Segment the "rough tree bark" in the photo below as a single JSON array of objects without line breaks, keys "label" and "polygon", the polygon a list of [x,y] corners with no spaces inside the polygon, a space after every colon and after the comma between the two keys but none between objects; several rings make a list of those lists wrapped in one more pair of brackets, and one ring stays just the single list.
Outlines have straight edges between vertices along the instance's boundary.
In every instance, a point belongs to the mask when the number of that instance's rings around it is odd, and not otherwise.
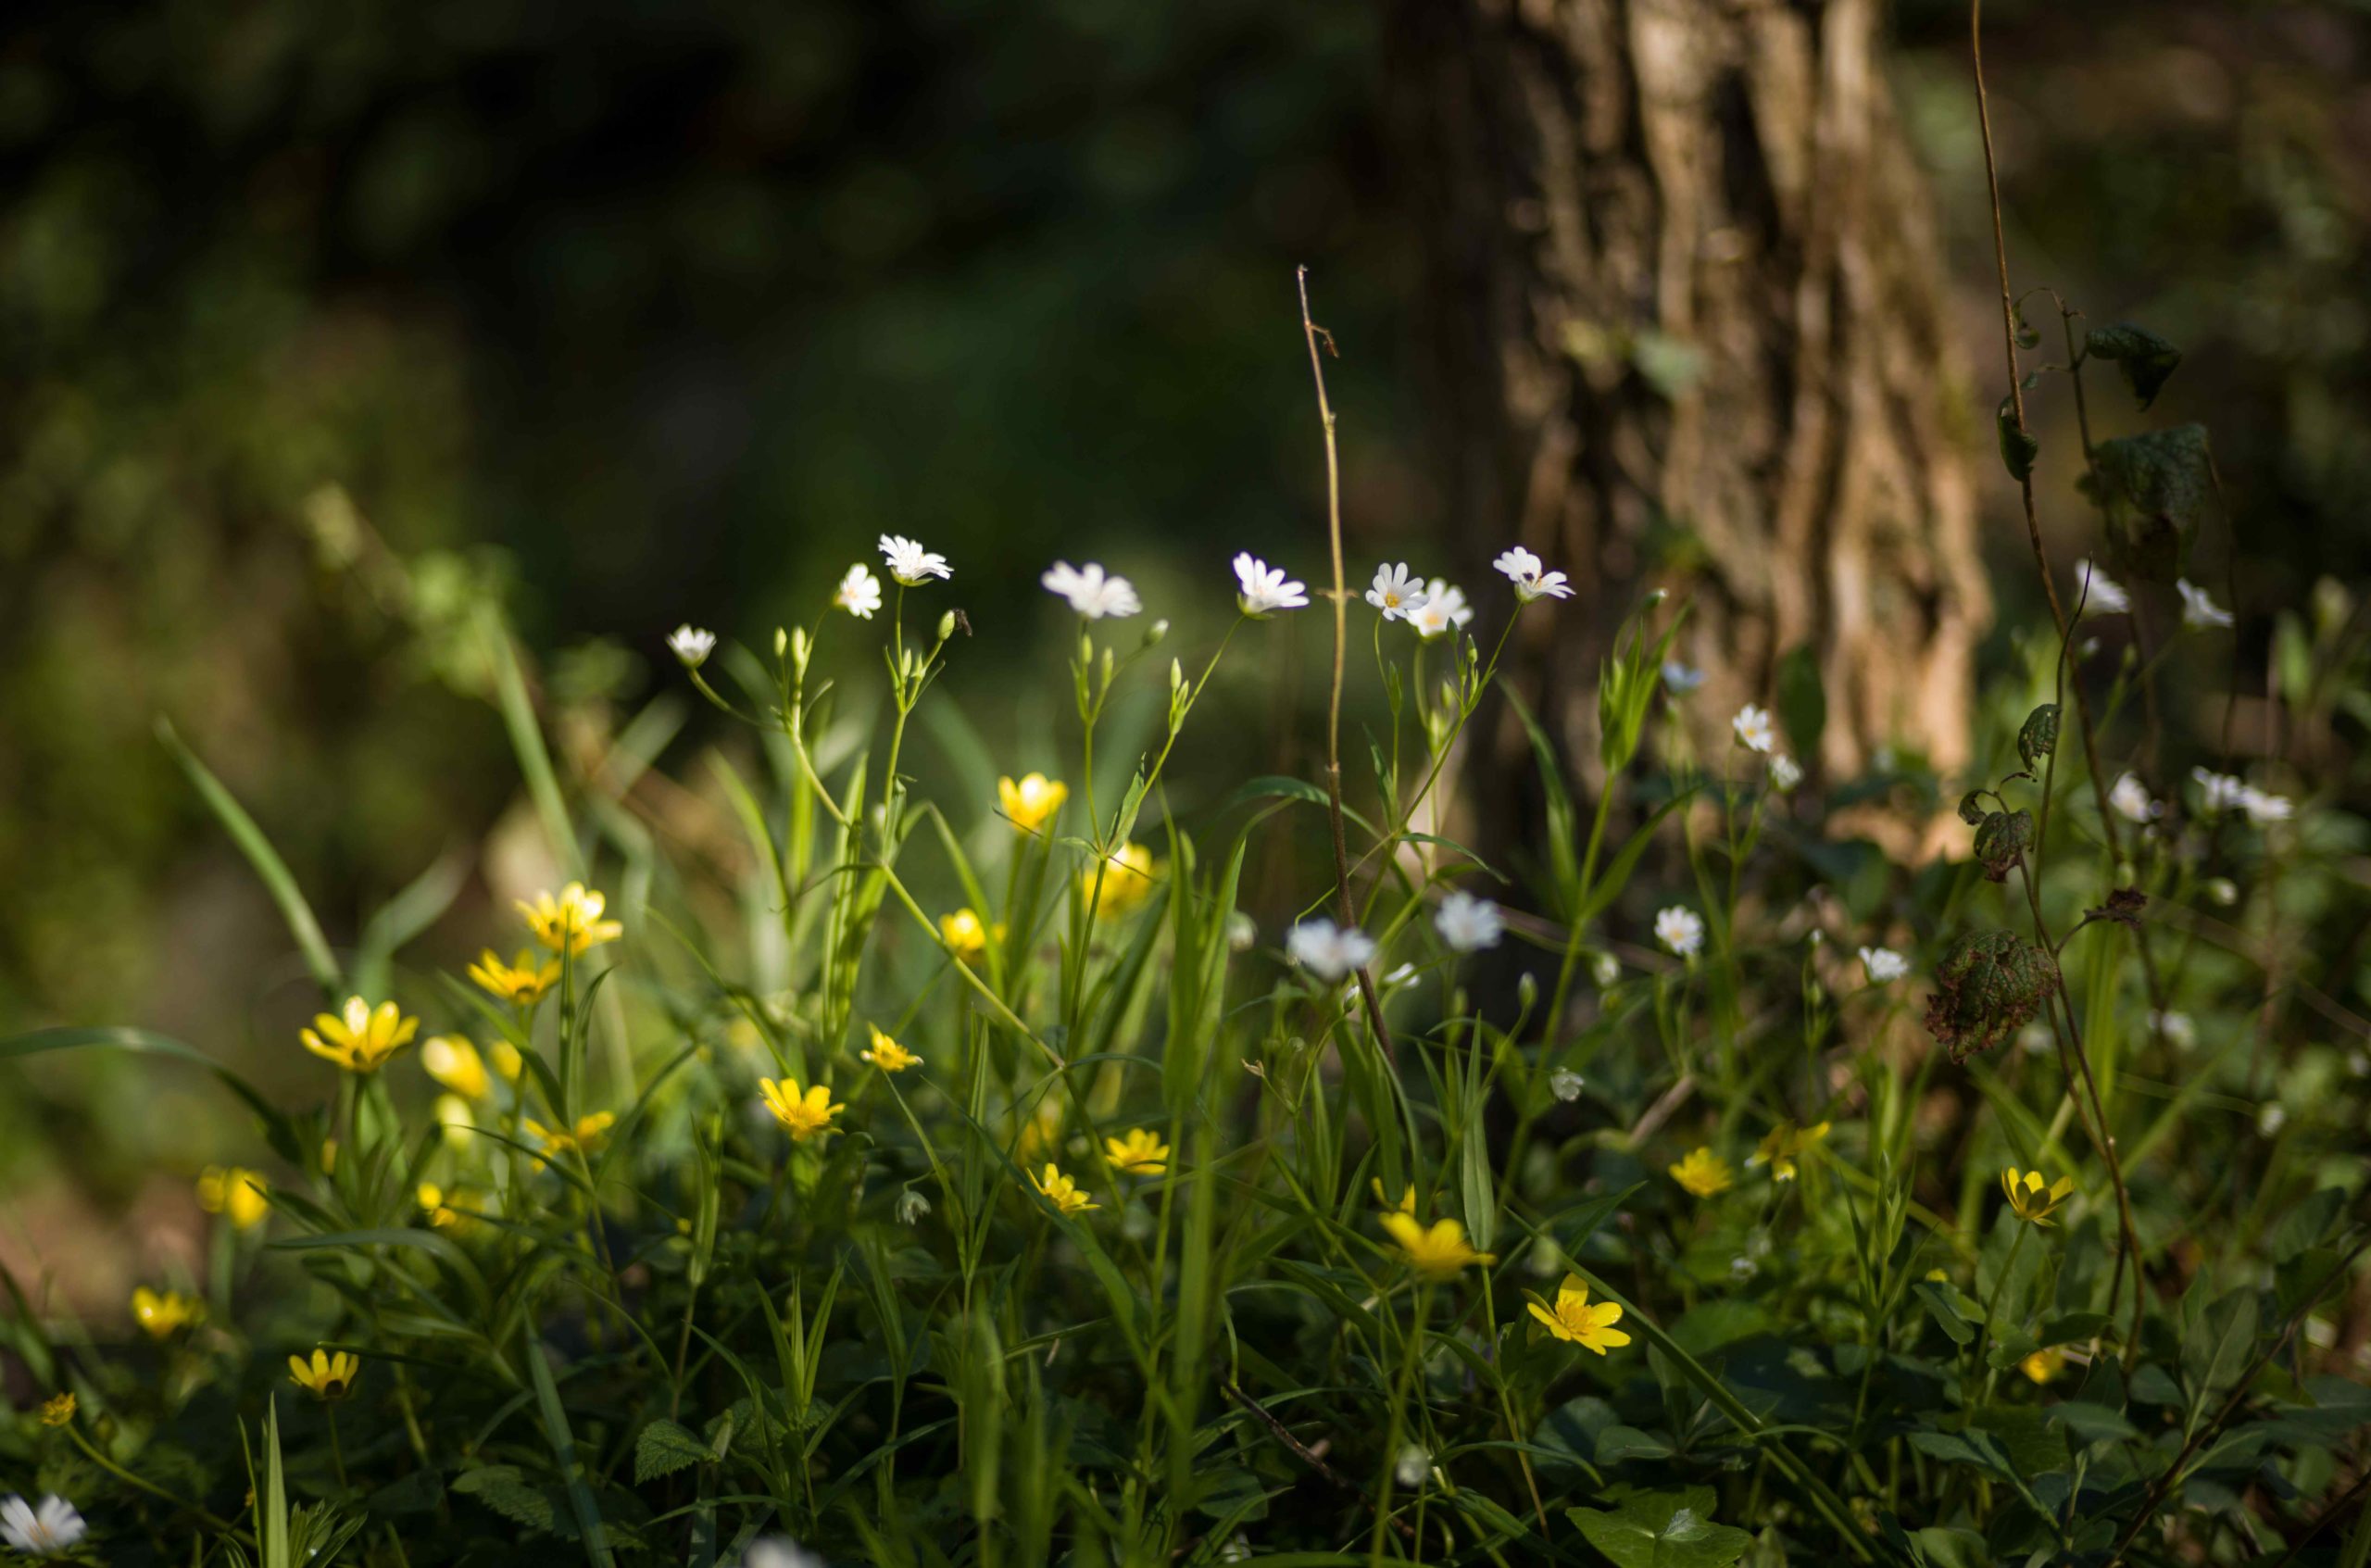
[{"label": "rough tree bark", "polygon": [[1693,595],[1684,656],[1712,677],[1696,712],[1717,725],[1743,700],[1768,700],[1778,657],[1805,643],[1816,649],[1830,712],[1816,765],[1842,774],[1888,745],[1913,746],[1947,770],[1966,759],[1973,646],[1990,611],[1975,545],[1968,403],[1945,318],[1943,276],[1920,171],[1904,144],[1880,64],[1882,6],[1872,0],[1407,0],[1396,14],[1396,73],[1408,157],[1420,182],[1449,508],[1468,547],[1469,582],[1487,577],[1489,555],[1517,537],[1576,578],[1587,611],[1527,618],[1526,676],[1577,759],[1593,756],[1595,669],[1616,621],[1651,583]]}]

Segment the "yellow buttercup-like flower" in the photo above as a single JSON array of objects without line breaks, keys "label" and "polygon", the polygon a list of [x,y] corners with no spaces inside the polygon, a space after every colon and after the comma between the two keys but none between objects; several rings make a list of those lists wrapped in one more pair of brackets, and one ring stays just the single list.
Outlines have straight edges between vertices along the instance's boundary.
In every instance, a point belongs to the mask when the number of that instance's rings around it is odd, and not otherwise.
[{"label": "yellow buttercup-like flower", "polygon": [[202,1304],[194,1298],[172,1291],[157,1292],[143,1286],[133,1290],[131,1305],[133,1315],[140,1327],[154,1338],[163,1340],[202,1322],[205,1314]]},{"label": "yellow buttercup-like flower", "polygon": [[350,1394],[360,1369],[359,1358],[347,1351],[330,1352],[317,1348],[309,1362],[303,1357],[292,1355],[289,1359],[293,1381],[324,1401],[341,1400]]},{"label": "yellow buttercup-like flower", "polygon": [[458,1188],[448,1193],[434,1183],[420,1183],[415,1195],[420,1208],[433,1228],[458,1231],[467,1229],[476,1217],[473,1207],[482,1201],[477,1195]]},{"label": "yellow buttercup-like flower", "polygon": [[237,1229],[251,1229],[267,1220],[270,1207],[265,1195],[267,1184],[259,1173],[241,1168],[207,1167],[200,1175],[195,1187],[200,1207],[208,1212],[226,1215]]},{"label": "yellow buttercup-like flower", "polygon": [[999,778],[997,786],[999,809],[1018,831],[1035,833],[1051,821],[1067,800],[1067,786],[1060,782],[1050,780],[1041,772],[1031,772],[1017,783],[1010,777]]},{"label": "yellow buttercup-like flower", "polygon": [[433,1106],[433,1113],[442,1129],[445,1141],[456,1148],[467,1146],[477,1134],[477,1113],[469,1101],[457,1095],[447,1094],[437,1097]]},{"label": "yellow buttercup-like flower", "polygon": [[420,1020],[402,1016],[395,1001],[382,1001],[375,1009],[359,996],[347,999],[341,1015],[320,1014],[316,1017],[313,1027],[301,1031],[300,1039],[307,1049],[353,1073],[373,1073],[417,1034]]},{"label": "yellow buttercup-like flower", "polygon": [[1576,1275],[1568,1274],[1561,1285],[1552,1308],[1535,1298],[1527,1309],[1558,1339],[1575,1344],[1602,1356],[1609,1348],[1631,1344],[1631,1336],[1611,1326],[1624,1316],[1624,1309],[1615,1302],[1589,1303],[1587,1285]]},{"label": "yellow buttercup-like flower", "polygon": [[580,956],[593,947],[619,939],[624,934],[621,922],[602,919],[606,907],[605,895],[586,889],[581,883],[569,883],[557,897],[548,891],[539,894],[533,902],[519,901],[518,906],[536,940],[549,950]]},{"label": "yellow buttercup-like flower", "polygon": [[1062,1213],[1068,1215],[1096,1209],[1100,1206],[1090,1200],[1089,1195],[1078,1187],[1073,1178],[1060,1173],[1053,1163],[1044,1165],[1042,1176],[1032,1174],[1031,1181],[1040,1193]]},{"label": "yellow buttercup-like flower", "polygon": [[2064,1369],[2067,1359],[2064,1350],[2054,1347],[2037,1349],[2020,1361],[2019,1370],[2033,1382],[2038,1385],[2047,1384]]},{"label": "yellow buttercup-like flower", "polygon": [[1371,1189],[1378,1205],[1399,1213],[1412,1216],[1415,1210],[1417,1197],[1416,1187],[1411,1184],[1407,1185],[1399,1202],[1395,1204],[1388,1198],[1379,1177],[1371,1178]]},{"label": "yellow buttercup-like flower", "polygon": [[2039,1225],[2049,1226],[2051,1217],[2074,1191],[2075,1184],[2071,1177],[2062,1176],[2055,1183],[2047,1185],[2039,1170],[2020,1173],[2014,1166],[2004,1170],[2001,1180],[2003,1190],[2013,1210],[2018,1217]]},{"label": "yellow buttercup-like flower", "polygon": [[1159,1135],[1150,1129],[1134,1129],[1122,1137],[1106,1137],[1105,1148],[1110,1162],[1115,1169],[1132,1174],[1159,1175],[1166,1171],[1171,1150]]},{"label": "yellow buttercup-like flower", "polygon": [[516,1084],[524,1070],[523,1059],[520,1050],[506,1039],[496,1039],[487,1048],[486,1054],[496,1074],[507,1083]]},{"label": "yellow buttercup-like flower", "polygon": [[70,1424],[74,1418],[78,1406],[77,1395],[69,1391],[61,1393],[44,1402],[41,1408],[41,1421],[45,1427],[61,1428]]},{"label": "yellow buttercup-like flower", "polygon": [[796,1143],[836,1131],[831,1120],[847,1106],[831,1102],[829,1088],[818,1084],[803,1092],[795,1079],[780,1082],[762,1078],[759,1086],[767,1107]]},{"label": "yellow buttercup-like flower", "polygon": [[974,964],[984,958],[991,939],[1001,942],[1007,929],[1001,922],[991,927],[985,923],[973,909],[965,909],[940,918],[939,924],[943,941],[954,957],[966,964]]},{"label": "yellow buttercup-like flower", "polygon": [[615,1123],[614,1113],[600,1111],[579,1117],[571,1129],[550,1129],[531,1119],[522,1119],[521,1127],[541,1145],[547,1156],[571,1152],[588,1153]]},{"label": "yellow buttercup-like flower", "polygon": [[436,1035],[421,1043],[420,1065],[437,1084],[466,1099],[483,1098],[491,1089],[491,1078],[483,1060],[471,1042],[460,1036]]},{"label": "yellow buttercup-like flower", "polygon": [[1830,1129],[1830,1123],[1824,1121],[1809,1127],[1798,1127],[1790,1122],[1781,1121],[1763,1137],[1748,1164],[1753,1166],[1769,1164],[1775,1181],[1788,1181],[1797,1177],[1799,1159],[1813,1146],[1825,1138]]},{"label": "yellow buttercup-like flower", "polygon": [[1734,1174],[1730,1167],[1708,1147],[1700,1147],[1668,1168],[1670,1174],[1687,1190],[1700,1198],[1708,1198],[1734,1185]]},{"label": "yellow buttercup-like flower", "polygon": [[918,1055],[908,1050],[875,1026],[869,1025],[872,1045],[859,1053],[859,1060],[875,1066],[886,1073],[898,1073],[919,1064],[922,1060]]},{"label": "yellow buttercup-like flower", "polygon": [[1383,1226],[1399,1245],[1410,1266],[1427,1279],[1448,1280],[1470,1265],[1493,1263],[1496,1255],[1477,1251],[1468,1243],[1461,1221],[1446,1216],[1426,1228],[1411,1214],[1396,1210],[1383,1216]]},{"label": "yellow buttercup-like flower", "polygon": [[556,959],[538,962],[533,951],[521,948],[513,963],[505,963],[492,949],[483,949],[480,960],[470,966],[469,974],[482,988],[497,997],[520,1006],[533,1005],[560,980],[561,966]]},{"label": "yellow buttercup-like flower", "polygon": [[1132,911],[1145,902],[1155,888],[1155,864],[1151,850],[1140,843],[1129,843],[1108,856],[1101,865],[1099,896],[1098,890],[1098,867],[1091,865],[1080,874],[1081,895],[1095,899],[1099,912],[1116,917]]}]

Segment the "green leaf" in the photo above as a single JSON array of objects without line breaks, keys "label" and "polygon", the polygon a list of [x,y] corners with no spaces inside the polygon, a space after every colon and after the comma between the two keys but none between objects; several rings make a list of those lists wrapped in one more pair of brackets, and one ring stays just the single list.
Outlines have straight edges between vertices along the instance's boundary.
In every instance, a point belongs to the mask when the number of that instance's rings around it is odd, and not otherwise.
[{"label": "green leaf", "polygon": [[634,1458],[635,1483],[642,1484],[706,1461],[710,1456],[709,1446],[693,1433],[671,1420],[658,1419],[646,1425],[636,1436]]},{"label": "green leaf", "polygon": [[1628,1492],[1613,1512],[1589,1508],[1570,1508],[1568,1516],[1592,1546],[1621,1568],[1727,1568],[1740,1559],[1754,1538],[1746,1530],[1712,1523],[1711,1516],[1716,1495],[1712,1486],[1692,1486],[1681,1491]]},{"label": "green leaf", "polygon": [[1973,852],[1988,881],[2004,882],[2011,869],[2017,865],[2034,845],[2035,821],[2029,810],[1989,811],[1978,826],[1973,841]]},{"label": "green leaf", "polygon": [[277,905],[316,982],[332,997],[343,988],[343,973],[296,880],[251,816],[179,736],[169,722],[159,717],[156,726],[158,738],[183,771],[202,798],[232,837]]},{"label": "green leaf", "polygon": [[518,1467],[509,1465],[489,1465],[465,1471],[451,1483],[452,1491],[473,1497],[511,1522],[543,1533],[555,1533],[558,1513],[548,1492],[527,1484]]},{"label": "green leaf", "polygon": [[2061,710],[2057,703],[2044,703],[2034,709],[2021,728],[2017,742],[2020,757],[2028,770],[2053,752],[2059,736]]},{"label": "green leaf", "polygon": [[2211,1395],[2237,1380],[2253,1354],[2258,1321],[2258,1299],[2254,1289],[2243,1288],[2224,1295],[2201,1311],[2186,1312],[2181,1349],[2181,1374],[2193,1399],[2202,1403]]},{"label": "green leaf", "polygon": [[2106,522],[2114,564],[2132,577],[2169,583],[2180,574],[2214,487],[2213,468],[2205,428],[2192,424],[2102,442],[2095,447],[2092,470],[2081,481],[2081,488],[2100,506]]},{"label": "green leaf", "polygon": [[543,1345],[531,1330],[523,1346],[546,1436],[565,1483],[569,1503],[593,1568],[615,1568],[600,1513],[590,1489]]},{"label": "green leaf", "polygon": [[1826,720],[1826,703],[1816,651],[1808,644],[1795,647],[1779,659],[1775,677],[1775,700],[1778,715],[1799,759],[1815,758]]},{"label": "green leaf", "polygon": [[1963,939],[1938,968],[1924,1024],[1938,1042],[1947,1047],[1954,1063],[1988,1049],[2014,1035],[2037,1013],[2057,986],[2057,971],[2050,954],[2030,941],[2007,931],[1976,933]]},{"label": "green leaf", "polygon": [[2148,408],[2183,358],[2180,350],[2154,332],[2132,323],[2118,322],[2093,329],[2086,337],[2085,356],[2114,361],[2143,411]]},{"label": "green leaf", "polygon": [[2039,441],[2018,425],[2013,396],[2004,396],[1998,408],[1996,420],[2000,450],[2004,465],[2012,477],[2022,483],[2029,481],[2039,452]]}]

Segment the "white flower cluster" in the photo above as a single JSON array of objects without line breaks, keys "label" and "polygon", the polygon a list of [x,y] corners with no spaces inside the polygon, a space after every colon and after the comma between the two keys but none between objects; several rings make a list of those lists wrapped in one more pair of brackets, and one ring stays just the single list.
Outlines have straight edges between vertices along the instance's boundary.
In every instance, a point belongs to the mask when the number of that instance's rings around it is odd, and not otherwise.
[{"label": "white flower cluster", "polygon": [[2288,797],[2263,791],[2235,776],[2216,773],[2200,766],[2192,769],[2191,776],[2201,788],[2202,810],[2213,816],[2235,809],[2244,813],[2252,824],[2262,827],[2292,819],[2295,806]]}]

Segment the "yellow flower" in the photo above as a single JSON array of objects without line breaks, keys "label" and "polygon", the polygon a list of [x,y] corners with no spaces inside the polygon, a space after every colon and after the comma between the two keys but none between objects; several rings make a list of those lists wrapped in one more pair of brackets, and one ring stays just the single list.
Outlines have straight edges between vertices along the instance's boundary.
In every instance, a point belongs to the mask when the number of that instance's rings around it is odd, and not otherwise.
[{"label": "yellow flower", "polygon": [[404,1018],[394,1001],[383,1001],[374,1009],[359,996],[348,998],[341,1015],[317,1014],[313,1027],[301,1031],[300,1038],[307,1049],[352,1072],[368,1074],[376,1071],[414,1036],[420,1025],[417,1018]]},{"label": "yellow flower", "polygon": [[467,1038],[450,1035],[436,1035],[421,1043],[420,1065],[436,1083],[466,1099],[483,1098],[491,1089],[491,1078],[478,1051]]},{"label": "yellow flower", "polygon": [[1950,1274],[1943,1269],[1938,1267],[1930,1270],[1925,1277],[1927,1282],[1950,1284]]},{"label": "yellow flower", "polygon": [[1730,1188],[1734,1184],[1734,1173],[1726,1163],[1708,1147],[1700,1147],[1668,1168],[1670,1174],[1687,1190],[1700,1198],[1708,1198]]},{"label": "yellow flower", "polygon": [[455,1205],[474,1204],[480,1200],[473,1195],[458,1188],[448,1194],[435,1184],[422,1183],[417,1188],[416,1197],[420,1208],[433,1228],[457,1230],[466,1229],[476,1217],[471,1211]]},{"label": "yellow flower", "polygon": [[1041,772],[1031,772],[1017,783],[1008,776],[997,780],[999,809],[1018,831],[1034,833],[1050,822],[1067,799],[1067,786],[1060,782],[1049,780]]},{"label": "yellow flower", "polygon": [[1033,1175],[1031,1180],[1040,1193],[1062,1213],[1067,1215],[1098,1208],[1097,1203],[1090,1201],[1088,1194],[1078,1188],[1073,1179],[1061,1173],[1053,1163],[1044,1165],[1042,1176]]},{"label": "yellow flower", "polygon": [[[514,963],[506,965],[492,949],[483,949],[480,960],[470,965],[468,972],[478,985],[491,994],[520,1006],[533,1005],[559,981],[561,965],[555,960],[537,963],[532,950],[521,949]],[[531,922],[537,918],[531,912]]]},{"label": "yellow flower", "polygon": [[796,1080],[779,1082],[762,1078],[759,1086],[768,1109],[797,1143],[836,1131],[831,1120],[847,1106],[831,1103],[829,1088],[818,1084],[803,1092]]},{"label": "yellow flower", "polygon": [[1789,1181],[1798,1174],[1798,1159],[1827,1135],[1831,1124],[1825,1121],[1809,1127],[1799,1128],[1789,1122],[1781,1121],[1763,1137],[1748,1165],[1770,1164],[1775,1181]]},{"label": "yellow flower", "polygon": [[1460,1220],[1445,1216],[1427,1229],[1410,1213],[1396,1210],[1383,1216],[1383,1225],[1402,1248],[1409,1265],[1427,1279],[1449,1280],[1469,1265],[1493,1263],[1496,1255],[1478,1252],[1468,1244]]},{"label": "yellow flower", "polygon": [[972,909],[965,909],[955,913],[940,917],[939,924],[943,941],[955,958],[967,964],[975,964],[985,957],[990,939],[1002,942],[1007,931],[1002,922],[988,927]]},{"label": "yellow flower", "polygon": [[476,1134],[476,1114],[470,1102],[456,1095],[439,1096],[434,1103],[433,1112],[442,1128],[445,1141],[456,1147],[466,1146]]},{"label": "yellow flower", "polygon": [[334,1173],[338,1153],[338,1141],[332,1138],[324,1140],[320,1147],[320,1155],[321,1173],[326,1175]]},{"label": "yellow flower", "polygon": [[1371,1178],[1371,1189],[1378,1205],[1404,1215],[1414,1215],[1417,1198],[1416,1187],[1411,1184],[1407,1185],[1399,1202],[1395,1206],[1387,1197],[1379,1177]]},{"label": "yellow flower", "polygon": [[594,1146],[615,1123],[614,1113],[600,1111],[579,1117],[572,1129],[550,1129],[531,1119],[522,1119],[521,1127],[540,1143],[547,1155],[573,1152],[589,1153]]},{"label": "yellow flower", "polygon": [[203,1321],[204,1311],[202,1304],[194,1298],[172,1291],[158,1292],[144,1286],[135,1289],[132,1298],[132,1311],[138,1324],[154,1338],[163,1340]]},{"label": "yellow flower", "polygon": [[1016,1143],[1014,1157],[1017,1162],[1024,1166],[1035,1162],[1040,1155],[1053,1150],[1058,1143],[1063,1109],[1060,1101],[1049,1096],[1039,1101],[1030,1120],[1022,1126]]},{"label": "yellow flower", "polygon": [[1135,1129],[1121,1137],[1106,1137],[1105,1148],[1110,1162],[1117,1170],[1133,1174],[1158,1175],[1165,1172],[1172,1152],[1159,1135],[1151,1129]]},{"label": "yellow flower", "polygon": [[619,939],[624,932],[621,922],[602,919],[606,905],[605,895],[585,889],[581,883],[571,883],[556,897],[546,890],[533,902],[517,902],[536,941],[550,950],[580,956],[593,947]]},{"label": "yellow flower", "polygon": [[76,1395],[70,1391],[59,1394],[44,1403],[41,1409],[41,1420],[44,1425],[52,1428],[63,1428],[74,1420],[78,1403]]},{"label": "yellow flower", "polygon": [[1587,1285],[1576,1275],[1568,1274],[1561,1285],[1552,1309],[1535,1298],[1527,1309],[1557,1339],[1577,1344],[1602,1356],[1609,1348],[1631,1344],[1631,1336],[1611,1326],[1624,1316],[1623,1307],[1612,1301],[1589,1305]]},{"label": "yellow flower", "polygon": [[1096,900],[1098,912],[1115,917],[1129,913],[1145,902],[1154,889],[1155,866],[1151,851],[1140,843],[1129,843],[1106,858],[1100,868],[1100,889],[1098,893],[1098,867],[1090,866],[1081,874],[1081,896]]},{"label": "yellow flower", "polygon": [[2019,1364],[2019,1370],[2037,1385],[2047,1384],[2064,1369],[2066,1360],[2064,1352],[2056,1347],[2039,1349],[2022,1360]]},{"label": "yellow flower", "polygon": [[2075,1184],[2071,1177],[2062,1176],[2054,1183],[2047,1185],[2039,1170],[2021,1173],[2013,1167],[2004,1170],[2001,1180],[2004,1192],[2013,1210],[2018,1217],[2042,1226],[2051,1224],[2050,1218],[2074,1191]]},{"label": "yellow flower", "polygon": [[292,1355],[289,1359],[293,1381],[325,1401],[341,1400],[350,1393],[360,1368],[359,1359],[346,1350],[332,1353],[317,1348],[309,1363],[302,1357]]},{"label": "yellow flower", "polygon": [[199,1175],[196,1190],[200,1207],[209,1213],[227,1214],[235,1227],[245,1231],[263,1223],[270,1211],[266,1195],[267,1183],[259,1173],[241,1168],[208,1167]]},{"label": "yellow flower", "polygon": [[487,1048],[487,1055],[490,1059],[496,1073],[507,1083],[517,1084],[524,1069],[522,1056],[517,1047],[505,1039],[496,1039]]},{"label": "yellow flower", "polygon": [[897,1073],[919,1064],[922,1060],[918,1055],[908,1050],[875,1026],[868,1025],[872,1042],[870,1047],[859,1053],[859,1060],[876,1066],[885,1073]]}]

